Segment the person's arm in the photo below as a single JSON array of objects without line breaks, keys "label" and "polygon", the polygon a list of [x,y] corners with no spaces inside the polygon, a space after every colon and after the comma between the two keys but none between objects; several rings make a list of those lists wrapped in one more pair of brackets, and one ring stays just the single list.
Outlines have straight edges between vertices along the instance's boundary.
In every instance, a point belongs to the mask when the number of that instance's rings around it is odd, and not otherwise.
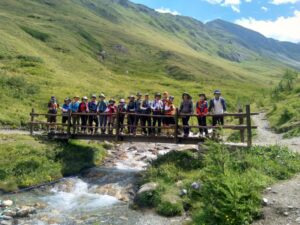
[{"label": "person's arm", "polygon": [[228,111],[227,110],[227,108],[225,99],[222,99],[222,104],[224,112]]},{"label": "person's arm", "polygon": [[203,116],[207,116],[208,112],[208,104],[209,103],[205,102],[205,106],[203,114]]},{"label": "person's arm", "polygon": [[214,106],[213,100],[210,100],[208,111],[211,112]]}]

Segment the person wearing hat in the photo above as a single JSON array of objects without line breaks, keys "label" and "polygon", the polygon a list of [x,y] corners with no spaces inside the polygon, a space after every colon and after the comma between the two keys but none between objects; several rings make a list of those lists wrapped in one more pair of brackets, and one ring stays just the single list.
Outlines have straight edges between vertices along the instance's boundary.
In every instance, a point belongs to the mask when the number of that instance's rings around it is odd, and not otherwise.
[{"label": "person wearing hat", "polygon": [[[59,104],[58,104],[56,99],[55,96],[51,96],[50,101],[48,103],[48,114],[52,114],[50,115],[48,115],[47,118],[48,123],[56,123],[57,119],[56,121],[57,116],[56,116],[59,106]],[[55,126],[51,126],[50,124],[50,130],[53,131],[54,131]]]},{"label": "person wearing hat", "polygon": [[126,114],[127,108],[127,107],[125,99],[120,99],[119,103],[117,109],[118,107],[118,112],[120,113],[119,116],[119,121],[120,133],[123,134],[124,128],[125,112]]},{"label": "person wearing hat", "polygon": [[82,132],[86,133],[86,129],[88,117],[86,114],[89,112],[88,103],[88,99],[85,95],[83,98],[82,96],[82,100],[80,104],[79,103],[78,113],[81,113],[80,117],[81,121],[81,132]]},{"label": "person wearing hat", "polygon": [[[184,128],[183,127],[184,133],[184,137],[188,137],[190,132],[189,123],[190,116],[189,115],[193,113],[193,106],[192,97],[186,92],[182,94],[182,101],[179,109],[179,113],[182,114],[183,114],[182,119],[182,121]],[[187,115],[184,115],[185,114]]]},{"label": "person wearing hat", "polygon": [[68,113],[70,109],[70,102],[71,102],[70,98],[66,98],[64,101],[64,103],[61,109],[62,113],[62,121],[63,127],[62,125],[62,130],[64,130],[64,123],[65,125],[68,120]]},{"label": "person wearing hat", "polygon": [[[135,103],[136,113],[138,114],[142,114],[142,108],[141,110],[142,102],[142,95],[139,91],[136,96],[137,96]],[[142,120],[141,116],[137,115],[136,116],[135,121],[135,125],[138,126],[140,121]],[[135,131],[136,133],[137,128],[136,126]]]},{"label": "person wearing hat", "polygon": [[[142,102],[141,109],[141,113],[146,115],[144,116],[142,116],[141,119],[141,126],[143,127],[142,130],[145,135],[150,135],[151,133],[151,116],[150,118],[151,110],[151,103],[149,99],[149,94],[145,94],[144,96],[144,100]],[[149,128],[145,128],[145,126],[148,126]],[[147,115],[149,116],[146,116]]]},{"label": "person wearing hat", "polygon": [[[161,95],[160,93],[156,93],[155,95],[155,99],[154,100],[151,104],[151,109],[153,113],[153,115],[162,115],[163,103],[161,100]],[[153,117],[153,119],[152,126],[155,127],[157,123],[158,128],[157,131],[154,127],[151,134],[158,135],[161,133],[161,121],[162,123],[161,117]]]},{"label": "person wearing hat", "polygon": [[[69,106],[70,109],[72,114],[75,113],[79,112],[78,111],[79,106],[80,102],[79,103],[80,97],[76,95],[77,96],[74,96],[72,101]],[[78,131],[79,127],[79,123],[80,117],[77,115],[72,115],[72,121],[73,129],[73,133],[76,133],[74,132]]]},{"label": "person wearing hat", "polygon": [[[199,100],[196,104],[196,114],[198,115],[197,120],[198,118],[198,126],[207,126],[206,117],[208,113],[208,104],[206,100],[206,95],[204,93],[200,93],[202,94],[199,94]],[[208,135],[208,129],[206,128],[199,128],[200,136],[202,136],[204,131],[206,138]]]},{"label": "person wearing hat", "polygon": [[105,96],[102,92],[99,96],[98,106],[97,107],[97,111],[100,115],[99,116],[99,121],[101,132],[101,134],[105,134],[106,132],[107,119],[107,115],[103,115],[103,112],[104,114],[107,108],[108,103],[105,100],[106,97]]},{"label": "person wearing hat", "polygon": [[113,134],[113,130],[116,116],[117,111],[117,107],[115,105],[115,100],[110,98],[109,103],[107,107],[106,112],[108,115],[107,114],[108,130],[109,134]]},{"label": "person wearing hat", "polygon": [[127,107],[127,118],[128,130],[129,134],[134,134],[135,130],[135,126],[136,122],[135,124],[136,115],[135,117],[136,110],[135,97],[132,95],[128,97],[129,101]]},{"label": "person wearing hat", "polygon": [[175,120],[174,116],[176,111],[176,108],[173,102],[174,102],[174,96],[170,96],[166,102],[165,103],[163,107],[163,112],[165,116],[169,116],[164,118],[164,124],[163,124],[166,129],[166,133],[169,137],[170,133],[170,130],[173,130],[169,127],[172,126],[175,124]]},{"label": "person wearing hat", "polygon": [[[96,134],[98,130],[99,123],[98,120],[98,116],[96,115],[89,115],[88,120],[90,129],[89,127],[89,129],[91,134]],[[97,98],[97,96],[95,94],[91,96],[91,100],[88,104],[89,113],[93,113],[93,114],[97,113],[98,104],[96,100]],[[95,130],[93,127],[93,123],[95,123]]]},{"label": "person wearing hat", "polygon": [[216,115],[212,117],[212,125],[215,126],[218,124],[220,125],[224,125],[224,118],[223,114],[225,113],[227,108],[225,99],[221,97],[221,91],[219,90],[215,90],[214,93],[214,98],[210,100],[209,109],[208,111]]}]

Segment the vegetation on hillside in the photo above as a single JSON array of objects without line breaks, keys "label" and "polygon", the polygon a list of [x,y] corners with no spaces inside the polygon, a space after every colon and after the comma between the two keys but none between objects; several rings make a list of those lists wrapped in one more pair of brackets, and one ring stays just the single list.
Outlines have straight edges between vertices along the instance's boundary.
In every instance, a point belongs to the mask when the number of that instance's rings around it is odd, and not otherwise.
[{"label": "vegetation on hillside", "polygon": [[[288,149],[276,146],[262,147],[255,147],[233,151],[226,146],[213,143],[208,143],[206,154],[200,158],[198,154],[190,151],[178,152],[171,152],[160,157],[152,163],[151,167],[146,171],[141,180],[141,185],[150,182],[155,182],[158,186],[152,193],[146,193],[138,198],[136,202],[140,207],[154,207],[159,214],[167,216],[181,215],[185,211],[192,216],[193,220],[192,224],[215,225],[215,224],[232,225],[239,225],[249,224],[255,219],[261,216],[260,210],[262,205],[261,192],[269,185],[277,181],[289,178],[296,173],[300,171],[300,155],[290,152]],[[193,182],[200,183],[200,188],[193,186]],[[186,189],[186,193],[182,192]]]},{"label": "vegetation on hillside", "polygon": [[6,191],[13,191],[17,189],[52,181],[63,177],[79,173],[81,170],[95,166],[100,165],[105,155],[105,150],[103,146],[98,143],[88,143],[85,141],[69,141],[68,143],[51,141],[32,137],[25,135],[0,135],[0,189]]},{"label": "vegetation on hillside", "polygon": [[[33,106],[38,111],[45,111],[47,101],[51,95],[56,95],[60,102],[67,96],[72,97],[76,94],[80,96],[103,92],[109,97],[120,98],[139,91],[152,93],[166,90],[176,97],[175,101],[178,105],[182,91],[189,91],[195,98],[199,92],[204,92],[211,96],[212,91],[218,88],[222,89],[224,95],[228,100],[230,111],[236,111],[238,105],[258,102],[279,77],[286,65],[250,50],[236,43],[230,42],[231,34],[222,31],[223,39],[218,40],[219,32],[214,33],[212,28],[208,31],[207,25],[190,18],[157,13],[149,8],[126,1],[94,0],[81,1],[77,0],[68,1],[64,0],[43,1],[25,0],[21,2],[16,0],[5,0],[0,2],[0,26],[1,30],[0,43],[0,100],[3,106],[0,115],[0,125],[24,126],[28,120],[28,114]],[[231,52],[242,54],[238,61],[218,56],[231,54]]]},{"label": "vegetation on hillside", "polygon": [[286,132],[285,137],[292,137],[300,135],[300,128],[299,130],[300,122],[300,104],[299,100],[300,94],[300,84],[299,75],[297,71],[287,70],[277,85],[272,91],[270,100],[268,104],[272,107],[269,112],[268,115],[272,126],[276,131],[281,133]]}]

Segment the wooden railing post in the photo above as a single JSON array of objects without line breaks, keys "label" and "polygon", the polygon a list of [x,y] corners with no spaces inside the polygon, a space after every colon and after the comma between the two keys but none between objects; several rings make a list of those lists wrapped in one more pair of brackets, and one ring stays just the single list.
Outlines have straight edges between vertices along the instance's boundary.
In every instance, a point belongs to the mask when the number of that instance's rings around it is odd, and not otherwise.
[{"label": "wooden railing post", "polygon": [[68,113],[68,122],[67,133],[70,137],[71,133],[71,111],[69,108]]},{"label": "wooden railing post", "polygon": [[175,143],[178,143],[178,136],[179,124],[178,126],[179,118],[179,113],[178,108],[176,108],[175,117],[174,116],[175,122],[175,126],[174,133]]},{"label": "wooden railing post", "polygon": [[246,115],[247,131],[247,146],[250,147],[252,146],[252,135],[251,120],[251,114],[250,105],[246,105]]},{"label": "wooden railing post", "polygon": [[117,107],[116,118],[116,141],[119,141],[120,129],[120,113],[118,108]]},{"label": "wooden railing post", "polygon": [[[240,139],[243,144],[245,141],[245,131],[244,129],[240,129]],[[241,116],[239,118],[239,125],[243,125],[244,123],[244,118],[245,117]],[[243,109],[241,107],[238,112],[241,113],[243,113]]]},{"label": "wooden railing post", "polygon": [[31,117],[30,130],[30,135],[33,135],[33,129],[34,115],[34,111],[35,113],[34,109],[33,107],[30,115]]}]

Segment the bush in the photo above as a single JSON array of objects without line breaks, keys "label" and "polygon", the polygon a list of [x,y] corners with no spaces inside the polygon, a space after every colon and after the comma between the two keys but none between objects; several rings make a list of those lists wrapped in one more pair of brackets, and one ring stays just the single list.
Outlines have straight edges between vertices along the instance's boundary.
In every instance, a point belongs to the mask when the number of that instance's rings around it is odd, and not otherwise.
[{"label": "bush", "polygon": [[280,125],[284,124],[293,118],[293,113],[291,113],[288,109],[284,109],[283,113],[281,114],[279,119],[278,121],[278,125]]},{"label": "bush", "polygon": [[168,201],[164,201],[160,203],[159,203],[156,210],[160,215],[170,217],[174,216],[178,216],[182,215],[183,211],[184,211],[183,207],[181,203],[172,203]]},{"label": "bush", "polygon": [[161,198],[160,194],[158,190],[152,190],[154,191],[150,191],[144,192],[138,195],[135,200],[135,203],[139,206],[143,208],[150,208],[155,207],[160,203],[161,199]]},{"label": "bush", "polygon": [[23,26],[21,26],[21,29],[33,37],[43,42],[45,42],[51,37],[46,33],[44,33],[40,31],[27,27]]}]

